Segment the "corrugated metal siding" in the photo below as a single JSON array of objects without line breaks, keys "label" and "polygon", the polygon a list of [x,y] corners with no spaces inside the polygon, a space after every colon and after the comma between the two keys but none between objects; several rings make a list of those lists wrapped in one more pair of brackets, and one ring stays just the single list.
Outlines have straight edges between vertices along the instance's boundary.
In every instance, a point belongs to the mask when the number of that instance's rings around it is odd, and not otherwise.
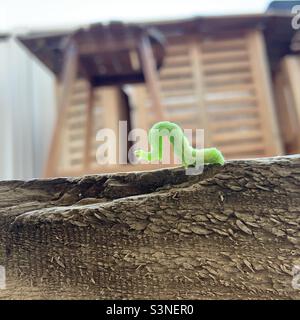
[{"label": "corrugated metal siding", "polygon": [[0,156],[0,179],[28,179],[41,176],[47,155],[50,139],[55,117],[55,80],[52,74],[31,55],[14,39],[12,38],[0,42]]}]

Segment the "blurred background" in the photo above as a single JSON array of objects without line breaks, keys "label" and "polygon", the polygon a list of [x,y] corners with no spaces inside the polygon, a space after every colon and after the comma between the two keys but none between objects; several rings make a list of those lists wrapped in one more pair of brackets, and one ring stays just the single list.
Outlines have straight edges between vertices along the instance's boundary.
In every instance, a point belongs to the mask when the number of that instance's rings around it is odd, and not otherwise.
[{"label": "blurred background", "polygon": [[[33,0],[1,0],[0,8],[0,179],[24,179],[59,176],[73,176],[95,173],[152,169],[159,166],[134,165],[129,164],[99,165],[96,161],[96,151],[100,144],[96,140],[97,130],[108,127],[118,133],[120,120],[127,121],[127,130],[139,128],[148,130],[154,122],[165,119],[190,129],[203,128],[205,132],[205,145],[217,147],[222,151],[227,159],[251,158],[300,153],[300,1],[200,1],[188,0],[142,1],[132,0],[116,1],[88,0],[84,1],[56,0],[44,2]],[[126,162],[130,143],[122,136],[118,141],[118,156]]]}]

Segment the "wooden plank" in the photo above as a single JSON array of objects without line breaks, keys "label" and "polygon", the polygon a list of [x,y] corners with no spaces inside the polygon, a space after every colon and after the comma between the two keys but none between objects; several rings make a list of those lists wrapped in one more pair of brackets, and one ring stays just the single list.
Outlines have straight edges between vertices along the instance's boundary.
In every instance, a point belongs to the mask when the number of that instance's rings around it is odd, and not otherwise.
[{"label": "wooden plank", "polygon": [[83,143],[84,139],[83,141],[84,134],[83,136],[82,132],[77,132],[69,131],[68,134],[70,142],[69,142],[70,144],[76,141],[82,141]]},{"label": "wooden plank", "polygon": [[80,157],[82,157],[83,149],[84,149],[84,145],[79,145],[81,146],[69,146],[69,152],[72,156],[73,157],[79,157],[80,154]]},{"label": "wooden plank", "polygon": [[172,121],[180,121],[178,122],[185,121],[190,121],[197,124],[197,123],[199,124],[197,120],[198,116],[197,110],[187,110],[189,111],[178,113],[169,113],[169,117],[171,120]]},{"label": "wooden plank", "polygon": [[246,92],[244,91],[250,92],[254,94],[256,88],[253,83],[249,83],[251,84],[229,84],[216,87],[208,87],[206,88],[206,92],[216,92],[214,93],[221,92]]},{"label": "wooden plank", "polygon": [[243,49],[245,48],[247,43],[246,43],[245,39],[241,37],[242,38],[235,38],[223,40],[218,40],[214,39],[210,40],[206,40],[204,39],[201,44],[203,52],[207,52],[219,50],[230,50]]},{"label": "wooden plank", "polygon": [[251,96],[247,97],[231,97],[219,99],[214,99],[206,100],[204,101],[206,105],[210,106],[211,105],[218,105],[216,106],[222,105],[226,105],[224,106],[231,105],[240,105],[238,104],[256,105],[257,99],[255,96]]},{"label": "wooden plank", "polygon": [[133,115],[135,118],[134,120],[136,121],[137,127],[146,130],[149,128],[148,119],[146,114],[145,109],[146,100],[148,99],[145,85],[141,84],[137,85],[133,85],[132,95],[133,105],[134,103]]},{"label": "wooden plank", "polygon": [[257,139],[262,138],[262,132],[259,130],[241,130],[239,133],[235,132],[217,133],[213,134],[211,138],[214,143],[220,143],[237,141],[244,140]]},{"label": "wooden plank", "polygon": [[224,129],[233,129],[242,127],[255,126],[259,126],[260,124],[259,118],[248,118],[244,119],[225,120],[221,121],[213,121],[210,125],[211,130],[216,131]]},{"label": "wooden plank", "polygon": [[165,87],[163,91],[161,91],[161,96],[163,99],[175,97],[185,97],[195,96],[195,92],[193,87],[177,87],[175,91],[171,89],[166,88]]},{"label": "wooden plank", "polygon": [[81,100],[86,100],[88,96],[87,90],[84,91],[80,90],[82,91],[77,91],[77,90],[73,88],[71,98],[70,96],[70,100],[71,100],[73,104],[74,102],[75,104],[76,100],[83,101]]},{"label": "wooden plank", "polygon": [[[118,139],[119,131],[119,121],[122,120],[122,115],[124,107],[122,104],[121,95],[121,90],[119,87],[112,86],[108,87],[102,87],[103,112],[101,116],[103,120],[104,128],[108,128],[113,130]],[[120,141],[116,140],[117,144],[116,156],[118,162],[119,156],[119,147],[123,145],[128,142],[126,140]],[[94,139],[97,137],[95,135]]]},{"label": "wooden plank", "polygon": [[[173,114],[169,113],[168,116],[168,121],[175,122],[180,122],[187,121],[191,122],[190,121],[195,123],[195,121],[197,118],[197,114],[194,110],[194,112],[185,113]],[[149,117],[150,122],[153,123],[155,122],[155,116],[152,114],[150,114]]]},{"label": "wooden plank", "polygon": [[156,70],[156,66],[150,42],[148,37],[144,36],[140,42],[140,47],[142,66],[144,74],[146,80],[146,84],[151,97],[153,103],[153,107],[155,111],[156,121],[162,121],[165,117],[163,108],[161,104],[160,90],[159,81],[158,75]]},{"label": "wooden plank", "polygon": [[166,110],[184,110],[195,109],[197,108],[198,110],[198,106],[196,102],[192,102],[194,103],[189,103],[183,104],[185,103],[169,104],[163,104],[164,108],[166,108]]},{"label": "wooden plank", "polygon": [[209,74],[205,75],[205,81],[208,82],[208,81],[215,82],[230,81],[238,79],[250,78],[251,80],[251,73],[248,71],[240,71],[242,72],[231,73],[233,72],[228,72],[220,74]]},{"label": "wooden plank", "polygon": [[229,62],[224,62],[216,64],[203,64],[203,70],[205,75],[216,74],[228,72],[245,71],[246,71],[250,70],[250,66],[249,61],[227,61]]},{"label": "wooden plank", "polygon": [[190,104],[194,104],[198,101],[197,100],[195,96],[196,95],[190,94],[192,95],[183,95],[176,97],[172,97],[172,96],[164,98],[162,101],[164,105],[172,105],[185,104],[189,105]]},{"label": "wooden plank", "polygon": [[86,79],[77,79],[73,86],[73,90],[77,92],[86,92],[86,91],[88,88],[88,81],[87,83]]},{"label": "wooden plank", "polygon": [[205,146],[210,145],[211,141],[211,131],[209,125],[208,116],[206,106],[204,102],[204,97],[205,87],[204,83],[205,81],[203,73],[203,51],[200,43],[198,38],[196,37],[190,46],[191,46],[190,52],[192,63],[194,74],[193,72],[193,77],[195,92],[195,96],[197,100],[197,108],[196,123],[198,124],[199,128],[204,130],[205,138]]},{"label": "wooden plank", "polygon": [[179,66],[189,66],[190,64],[190,60],[188,56],[189,55],[179,56],[172,56],[166,55],[163,62],[163,68],[169,68]]},{"label": "wooden plank", "polygon": [[300,57],[299,55],[297,56],[288,56],[284,59],[284,63],[286,68],[287,75],[289,80],[290,88],[291,89],[294,101],[293,108],[294,106],[294,112],[296,116],[296,118],[295,122],[297,122],[299,129],[300,121]]},{"label": "wooden plank", "polygon": [[271,156],[282,154],[282,143],[280,138],[278,125],[275,113],[271,83],[269,67],[266,55],[265,43],[261,31],[258,30],[249,32],[248,37],[250,51],[249,49],[253,75],[259,106],[259,111],[262,119],[264,136],[266,148],[266,155]]},{"label": "wooden plank", "polygon": [[254,115],[258,114],[258,109],[255,107],[235,107],[237,108],[227,109],[225,108],[221,110],[208,110],[210,117],[210,119],[214,117],[217,118],[232,116],[245,115]]},{"label": "wooden plank", "polygon": [[68,111],[68,119],[77,118],[83,117],[85,113],[84,109],[82,108],[79,109],[79,108],[74,109],[73,106],[71,106]]},{"label": "wooden plank", "polygon": [[192,78],[187,78],[183,79],[170,79],[162,80],[160,81],[161,85],[161,89],[164,91],[170,90],[182,87],[183,88],[187,88],[191,87],[192,88],[194,87],[194,83]]},{"label": "wooden plank", "polygon": [[58,115],[55,126],[49,152],[47,163],[45,171],[44,176],[48,177],[55,176],[55,172],[58,163],[59,153],[61,146],[60,139],[67,115],[67,107],[68,107],[72,90],[77,75],[78,65],[78,53],[77,48],[74,42],[70,42],[66,50],[64,58],[64,64],[61,78],[62,88],[60,97],[59,102]]},{"label": "wooden plank", "polygon": [[247,60],[248,58],[248,54],[246,50],[238,50],[234,51],[222,52],[207,53],[203,53],[203,63],[224,63],[224,61],[228,61]]},{"label": "wooden plank", "polygon": [[218,86],[223,84],[238,83],[251,83],[252,81],[252,77],[250,73],[248,72],[241,72],[239,73],[232,73],[213,75],[209,75],[205,76],[205,85],[208,86]]},{"label": "wooden plank", "polygon": [[184,44],[180,45],[173,45],[167,46],[166,51],[166,55],[169,56],[175,56],[188,54],[188,45]]},{"label": "wooden plank", "polygon": [[79,51],[80,55],[84,56],[85,55],[91,55],[99,53],[107,53],[120,51],[125,49],[123,48],[136,48],[136,39],[132,38],[130,39],[124,39],[117,41],[115,39],[111,40],[112,39],[106,39],[103,43],[103,41],[91,41],[84,41],[84,39],[78,41],[79,45]]},{"label": "wooden plank", "polygon": [[77,168],[77,170],[80,170],[82,168],[83,164],[82,159],[78,158],[72,158],[74,159],[70,159],[70,166],[72,170],[73,168],[73,170]]},{"label": "wooden plank", "polygon": [[130,50],[129,55],[131,66],[133,70],[137,70],[137,71],[141,69],[140,62],[138,56],[138,54],[136,50]]},{"label": "wooden plank", "polygon": [[84,129],[85,125],[85,119],[76,119],[72,121],[67,121],[67,123],[65,124],[69,129],[69,130],[73,132],[78,131],[80,131]]},{"label": "wooden plank", "polygon": [[166,68],[162,68],[159,74],[160,79],[174,78],[181,77],[187,77],[187,78],[191,77],[192,71],[192,70],[191,66],[178,66],[180,67]]},{"label": "wooden plank", "polygon": [[[299,92],[297,83],[300,71],[300,59],[296,56],[287,56],[283,58],[274,80],[274,84],[276,97],[276,105],[278,114],[278,118],[281,128],[282,137],[285,145],[285,152],[288,154],[300,153],[300,139],[299,135],[300,121],[299,114],[296,113],[300,102],[297,102],[297,95]],[[296,63],[289,63],[294,60]],[[297,64],[298,59],[299,63]]]},{"label": "wooden plank", "polygon": [[[300,202],[297,186],[300,161],[299,156],[270,159],[260,159],[253,161],[228,161],[225,166],[206,167],[203,175],[187,176],[184,168],[180,168],[139,173],[92,176],[85,178],[63,178],[47,181],[36,180],[18,183],[9,181],[1,182],[1,212],[0,216],[1,232],[1,263],[5,264],[7,272],[6,289],[0,291],[0,299],[20,300],[45,299],[93,300],[136,299],[174,299],[181,297],[192,300],[217,299],[240,300],[282,300],[286,299],[299,300],[298,275],[291,271],[299,262],[299,226],[298,222]],[[102,169],[107,170],[128,170],[127,166],[115,166]],[[130,166],[132,172],[140,166]],[[146,171],[152,166],[144,165]]]},{"label": "wooden plank", "polygon": [[249,155],[253,153],[254,152],[259,151],[264,152],[265,150],[265,146],[263,142],[255,142],[257,141],[253,142],[241,143],[236,144],[226,145],[219,145],[220,150],[225,154],[236,154],[248,153]]},{"label": "wooden plank", "polygon": [[[84,147],[84,135],[80,134],[80,139],[70,139],[68,145],[68,147],[76,148],[79,147],[83,149]],[[69,136],[70,138],[70,135]]]}]

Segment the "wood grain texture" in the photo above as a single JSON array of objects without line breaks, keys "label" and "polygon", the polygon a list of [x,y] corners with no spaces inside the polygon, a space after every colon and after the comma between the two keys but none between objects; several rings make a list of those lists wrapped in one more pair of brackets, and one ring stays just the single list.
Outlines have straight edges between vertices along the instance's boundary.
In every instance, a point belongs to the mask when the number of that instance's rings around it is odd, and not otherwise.
[{"label": "wood grain texture", "polygon": [[166,169],[155,171],[97,175],[78,178],[61,178],[44,180],[0,182],[0,264],[5,266],[7,274],[7,288],[0,291],[0,299],[80,299],[138,298],[213,299],[300,299],[300,291],[292,287],[292,270],[295,265],[300,265],[300,156],[226,162],[224,166],[207,166],[201,176],[187,176],[182,168]]}]

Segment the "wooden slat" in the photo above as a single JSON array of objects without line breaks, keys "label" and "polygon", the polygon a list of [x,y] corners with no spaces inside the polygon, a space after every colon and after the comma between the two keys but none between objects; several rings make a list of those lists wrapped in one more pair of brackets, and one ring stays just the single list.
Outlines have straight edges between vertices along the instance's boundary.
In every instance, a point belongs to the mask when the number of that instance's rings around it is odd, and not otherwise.
[{"label": "wooden slat", "polygon": [[188,45],[183,44],[181,45],[171,45],[166,48],[166,54],[169,56],[175,56],[187,54],[188,50]]},{"label": "wooden slat", "polygon": [[164,60],[163,64],[163,68],[170,68],[180,66],[189,66],[190,64],[190,60],[187,54],[183,56],[167,56]]},{"label": "wooden slat", "polygon": [[79,145],[81,146],[71,146],[68,148],[70,153],[71,154],[75,156],[79,156],[78,155],[82,156],[83,146],[84,145]]},{"label": "wooden slat", "polygon": [[252,77],[250,73],[248,72],[241,72],[239,73],[231,73],[214,75],[210,75],[205,77],[205,84],[208,86],[216,86],[221,84],[225,84],[236,83],[248,82],[248,83],[252,81]]},{"label": "wooden slat", "polygon": [[203,52],[218,50],[222,50],[240,48],[245,48],[247,44],[244,38],[242,37],[240,38],[235,38],[223,40],[215,40],[217,39],[206,40],[204,39],[201,44]]},{"label": "wooden slat", "polygon": [[235,51],[222,52],[208,53],[203,54],[203,63],[224,63],[224,61],[229,61],[246,60],[248,59],[248,55],[247,51],[243,50],[237,50]]},{"label": "wooden slat", "polygon": [[206,92],[238,92],[249,91],[254,92],[256,88],[255,88],[254,84],[250,83],[251,84],[229,84],[216,87],[208,87],[206,88]]},{"label": "wooden slat", "polygon": [[73,85],[72,90],[72,94],[79,94],[79,95],[87,92],[88,86],[89,86],[87,81],[84,79],[76,79],[75,83]]},{"label": "wooden slat", "polygon": [[184,67],[179,66],[181,67],[171,68],[163,68],[159,74],[161,80],[162,79],[182,77],[185,77],[190,78],[192,74],[192,68],[189,66],[182,66]]},{"label": "wooden slat", "polygon": [[231,120],[215,121],[210,124],[210,129],[216,131],[224,129],[231,129],[243,127],[254,126],[259,126],[260,124],[260,122],[258,118],[248,118],[244,119],[237,119]]},{"label": "wooden slat", "polygon": [[[181,122],[188,121],[195,122],[195,118],[197,118],[197,113],[193,112],[188,112],[190,113],[174,114],[169,114],[168,119],[169,121],[174,122]],[[155,122],[155,118],[152,113],[151,115],[150,113],[150,121],[151,123]]]},{"label": "wooden slat", "polygon": [[172,90],[163,89],[165,90],[161,92],[161,95],[164,100],[164,98],[181,97],[185,97],[195,96],[195,93],[192,87],[187,87],[189,88],[176,88],[176,90],[175,91],[171,89]]},{"label": "wooden slat", "polygon": [[[84,136],[85,135],[79,134],[76,137],[74,132],[71,134],[69,134],[69,138],[68,147],[83,147],[84,145]],[[76,139],[71,139],[72,137],[72,135],[74,135]]]},{"label": "wooden slat", "polygon": [[161,86],[162,90],[166,90],[165,91],[169,90],[169,88],[178,88],[182,87],[187,88],[191,87],[192,88],[194,83],[193,80],[194,79],[188,78],[184,79],[172,79],[162,80],[161,82]]},{"label": "wooden slat", "polygon": [[70,105],[74,106],[79,105],[85,105],[88,98],[87,94],[86,93],[82,94],[75,93],[74,95],[73,93],[70,99]]},{"label": "wooden slat", "polygon": [[83,141],[83,137],[82,133],[78,132],[80,133],[76,132],[68,132],[67,135],[68,133],[68,138],[70,142],[68,143],[72,143],[76,141]]},{"label": "wooden slat", "polygon": [[85,119],[84,118],[80,118],[76,119],[76,118],[74,119],[69,119],[67,122],[67,127],[71,129],[69,130],[77,129],[75,128],[80,128],[84,127],[85,123]]},{"label": "wooden slat", "polygon": [[[134,107],[134,112],[132,112],[134,122],[135,120],[136,122],[136,127],[146,130],[148,130],[148,120],[149,120],[146,115],[145,108],[146,103],[149,99],[145,85],[139,84],[133,86],[132,95],[132,99]],[[161,95],[163,98],[163,94],[161,91]]]},{"label": "wooden slat", "polygon": [[195,101],[194,103],[190,103],[182,104],[184,103],[172,104],[166,104],[162,105],[167,109],[165,110],[186,110],[195,109],[197,107]]},{"label": "wooden slat", "polygon": [[230,62],[226,62],[215,64],[204,64],[203,66],[204,74],[206,75],[223,73],[228,72],[245,71],[249,71],[250,69],[250,65],[248,61],[228,61]]},{"label": "wooden slat", "polygon": [[218,74],[209,74],[205,75],[205,81],[217,81],[215,82],[224,81],[230,81],[232,77],[234,79],[238,78],[238,79],[246,77],[251,77],[251,73],[248,71],[241,71],[235,73],[229,72]]},{"label": "wooden slat", "polygon": [[262,132],[259,130],[241,130],[239,133],[235,132],[217,133],[213,134],[211,140],[215,143],[219,143],[226,142],[231,141],[229,142],[236,141],[250,139],[255,139],[262,138]]},{"label": "wooden slat", "polygon": [[231,105],[238,105],[242,104],[249,105],[255,105],[257,101],[257,98],[254,96],[250,97],[234,97],[210,100],[205,100],[205,104],[209,106],[211,105],[215,105],[219,106],[220,105],[224,106]]},{"label": "wooden slat", "polygon": [[[68,119],[74,119],[72,118],[76,119],[75,118],[83,117],[85,113],[84,111],[85,110],[81,108],[79,109],[69,110],[68,113]],[[72,109],[71,107],[68,109]]]},{"label": "wooden slat", "polygon": [[263,141],[259,142],[253,141],[255,142],[239,143],[240,144],[224,145],[226,146],[220,145],[219,147],[221,151],[225,154],[233,154],[248,153],[249,155],[253,153],[254,152],[259,151],[264,152],[265,148]]},{"label": "wooden slat", "polygon": [[245,115],[249,114],[248,115],[258,114],[258,109],[254,107],[240,107],[236,108],[228,109],[225,108],[221,110],[213,111],[215,110],[209,110],[210,117],[214,117],[218,118],[232,116],[237,115],[241,115],[241,114]]}]

